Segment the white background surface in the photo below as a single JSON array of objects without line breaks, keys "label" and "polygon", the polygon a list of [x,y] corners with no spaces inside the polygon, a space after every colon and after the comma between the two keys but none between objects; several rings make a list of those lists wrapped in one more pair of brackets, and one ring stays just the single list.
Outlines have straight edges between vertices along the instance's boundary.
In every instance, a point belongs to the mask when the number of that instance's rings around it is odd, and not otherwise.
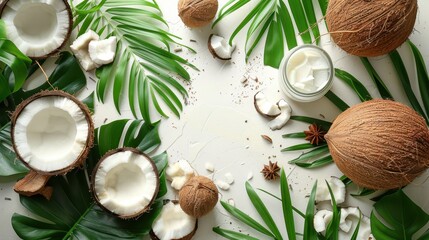
[{"label": "white background surface", "polygon": [[[189,99],[180,119],[173,117],[163,120],[160,130],[162,142],[159,152],[168,150],[171,163],[185,158],[200,174],[215,179],[225,180],[224,174],[230,172],[236,179],[229,191],[220,191],[222,200],[233,199],[237,207],[259,220],[246,194],[244,186],[248,173],[252,172],[254,176],[250,183],[255,187],[265,189],[279,196],[278,182],[267,182],[259,172],[269,160],[276,161],[285,168],[290,185],[293,204],[299,209],[305,210],[308,195],[315,180],[322,180],[331,176],[342,176],[334,164],[320,169],[308,170],[289,165],[287,161],[299,155],[301,152],[281,153],[282,148],[302,141],[281,138],[282,134],[305,130],[309,125],[291,121],[282,130],[273,132],[267,126],[268,121],[256,113],[253,106],[253,94],[262,89],[275,100],[285,98],[292,106],[294,115],[305,115],[332,121],[339,112],[325,97],[314,103],[296,103],[286,98],[279,90],[277,79],[277,70],[263,66],[263,43],[257,48],[247,64],[244,61],[244,32],[240,33],[236,39],[237,47],[231,62],[223,62],[212,58],[207,48],[207,39],[212,32],[228,37],[248,11],[247,7],[225,19],[214,29],[207,27],[199,29],[185,28],[177,15],[176,0],[158,0],[173,33],[183,38],[183,43],[195,49],[199,53],[193,54],[186,50],[178,54],[197,66],[201,71],[189,70],[193,80],[185,86],[189,91]],[[23,214],[28,213],[20,205],[18,195],[11,190],[13,183],[0,179],[0,239],[18,239],[9,222],[14,211]],[[322,38],[322,47],[330,53],[335,66],[351,73],[361,81],[376,96],[376,90],[358,57],[349,56],[340,50],[330,41],[329,36],[325,34]],[[199,229],[194,239],[221,239],[210,230],[216,225],[233,230],[241,230],[255,236],[260,236],[235,221],[218,204],[213,212],[199,220]],[[427,30],[429,5],[428,1],[419,0],[419,10],[414,31],[410,38],[419,48],[426,62],[429,63],[429,46],[427,42],[429,35]],[[370,60],[397,100],[408,104],[389,59],[385,57],[377,57]],[[406,191],[416,203],[429,212],[429,184],[426,180],[427,173],[407,187]],[[94,118],[97,127],[105,121],[109,122],[119,118],[131,118],[130,111],[123,111],[123,115],[119,116],[114,109],[113,103],[110,99],[103,105],[98,104]],[[260,193],[263,199],[271,211],[281,231],[285,232],[280,202]],[[357,96],[339,80],[335,78],[333,91],[351,105],[359,102]],[[373,203],[366,198],[355,198],[348,196],[346,205],[359,206],[368,217]],[[412,81],[416,82],[414,66],[409,48],[405,45],[399,49],[407,66]],[[250,80],[248,86],[244,86],[240,81],[245,74],[258,77],[259,83]],[[211,174],[205,170],[204,165],[207,161],[215,165],[215,172]],[[274,140],[272,145],[261,138],[261,133],[269,136]],[[302,230],[303,224],[301,217],[296,217],[297,230]],[[88,79],[88,91],[94,88],[94,83]],[[169,194],[172,199],[176,194],[172,189]],[[320,32],[327,33],[322,23]],[[220,7],[227,1],[221,0]]]}]

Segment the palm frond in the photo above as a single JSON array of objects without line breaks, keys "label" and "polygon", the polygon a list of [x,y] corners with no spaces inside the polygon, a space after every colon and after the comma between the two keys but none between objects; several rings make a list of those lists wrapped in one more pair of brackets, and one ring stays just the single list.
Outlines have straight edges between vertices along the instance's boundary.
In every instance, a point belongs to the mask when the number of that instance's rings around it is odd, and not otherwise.
[{"label": "palm frond", "polygon": [[[286,52],[285,47],[285,41],[289,50],[298,45],[297,39],[301,38],[304,43],[312,44],[313,40],[311,33],[312,31],[316,43],[319,42],[320,33],[317,24],[314,7],[312,1],[292,0],[287,1],[287,6],[283,0],[260,0],[238,25],[231,35],[229,41],[231,45],[234,38],[248,25],[245,44],[245,60],[247,61],[255,48],[260,42],[264,34],[267,34],[264,51],[264,64],[271,67],[278,68],[283,57]],[[250,0],[229,0],[221,9],[217,18],[211,27],[218,25],[223,19],[237,11],[250,2]],[[295,34],[294,25],[300,31],[299,35]]]},{"label": "palm frond", "polygon": [[96,89],[98,100],[102,102],[106,100],[107,93],[111,90],[114,104],[118,112],[121,113],[121,102],[124,95],[128,94],[128,103],[135,118],[142,117],[147,123],[153,119],[152,106],[161,116],[168,117],[163,109],[168,108],[178,117],[182,108],[182,98],[187,96],[186,89],[180,84],[180,79],[190,81],[190,76],[185,67],[198,69],[186,60],[170,52],[170,45],[174,44],[184,46],[176,41],[180,38],[168,32],[168,25],[162,16],[162,12],[154,0],[106,0],[102,1],[84,1],[77,6],[75,21],[79,23],[79,35],[91,29],[106,37],[116,36],[118,41],[115,61],[111,64],[99,68],[96,73],[99,79]]}]

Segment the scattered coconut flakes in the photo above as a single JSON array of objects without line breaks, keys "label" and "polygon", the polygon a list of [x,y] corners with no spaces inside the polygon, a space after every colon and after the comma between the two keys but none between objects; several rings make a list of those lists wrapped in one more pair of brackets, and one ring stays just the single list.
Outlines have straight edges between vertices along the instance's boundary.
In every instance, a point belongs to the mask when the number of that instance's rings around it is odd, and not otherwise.
[{"label": "scattered coconut flakes", "polygon": [[182,47],[176,47],[174,50],[174,52],[178,53],[176,52],[182,52],[183,48],[182,50]]},{"label": "scattered coconut flakes", "polygon": [[230,205],[235,207],[235,201],[231,198],[227,200],[227,203],[230,204]]},{"label": "scattered coconut flakes", "polygon": [[226,182],[221,180],[218,180],[215,182],[219,189],[220,188],[222,190],[229,190],[230,186],[231,185]]},{"label": "scattered coconut flakes", "polygon": [[226,179],[226,182],[231,185],[232,184],[234,183],[234,178],[232,174],[232,173],[229,172],[224,175]]},{"label": "scattered coconut flakes", "polygon": [[240,82],[244,84],[245,83],[249,80],[248,79],[246,76],[243,76],[240,80]]},{"label": "scattered coconut flakes", "polygon": [[206,162],[205,165],[205,169],[210,172],[214,172],[214,165],[212,163],[208,162]]},{"label": "scattered coconut flakes", "polygon": [[248,182],[249,180],[253,179],[253,172],[249,172],[247,176],[247,177]]}]

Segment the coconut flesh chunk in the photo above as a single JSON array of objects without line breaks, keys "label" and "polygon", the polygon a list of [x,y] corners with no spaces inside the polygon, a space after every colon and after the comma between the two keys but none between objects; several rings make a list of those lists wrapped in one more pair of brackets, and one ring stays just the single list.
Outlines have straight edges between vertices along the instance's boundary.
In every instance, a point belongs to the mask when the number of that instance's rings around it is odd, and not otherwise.
[{"label": "coconut flesh chunk", "polygon": [[158,193],[159,187],[159,183],[158,172],[152,160],[147,156],[135,149],[129,148],[124,148],[111,151],[104,156],[99,162],[94,171],[93,176],[92,188],[97,202],[105,209],[114,214],[122,218],[131,218],[136,217],[147,211]]},{"label": "coconut flesh chunk", "polygon": [[170,201],[163,208],[160,214],[153,224],[151,234],[152,239],[166,240],[179,239],[191,239],[195,232],[197,228],[197,218],[187,215],[181,208],[179,204],[176,204]]},{"label": "coconut flesh chunk", "polygon": [[93,125],[86,106],[79,102],[71,95],[57,91],[43,92],[34,96],[26,101],[18,107],[12,118],[12,135],[13,145],[18,156],[27,166],[37,172],[49,175],[64,173],[71,169],[85,158],[93,138]]},{"label": "coconut flesh chunk", "polygon": [[70,33],[72,22],[70,9],[67,3],[62,0],[8,0],[2,12],[1,17],[4,21],[7,27],[7,37],[26,55],[33,58],[43,58],[56,52],[67,40]]}]

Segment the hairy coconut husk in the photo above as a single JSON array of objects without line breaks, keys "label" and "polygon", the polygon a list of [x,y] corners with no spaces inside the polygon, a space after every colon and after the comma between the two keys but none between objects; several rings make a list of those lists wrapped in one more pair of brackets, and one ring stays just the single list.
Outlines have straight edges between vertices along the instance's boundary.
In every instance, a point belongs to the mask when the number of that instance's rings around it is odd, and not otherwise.
[{"label": "hairy coconut husk", "polygon": [[52,196],[53,188],[49,186],[45,186],[51,176],[46,175],[42,175],[34,171],[29,170],[31,171],[22,179],[17,182],[14,186],[14,191],[18,193],[19,194],[26,196],[32,196],[40,194],[48,200],[50,200],[51,196]]},{"label": "hairy coconut husk", "polygon": [[429,167],[429,131],[424,119],[409,107],[397,102],[379,99],[365,102],[351,107],[337,117],[325,137],[332,157],[339,169],[356,184],[371,189],[390,189],[399,188],[408,184],[412,181]]},{"label": "hairy coconut husk", "polygon": [[[11,117],[11,135],[12,145],[14,150],[17,155],[18,159],[22,161],[27,167],[41,175],[56,175],[65,174],[75,168],[83,165],[93,145],[94,141],[94,124],[91,115],[91,113],[87,106],[71,94],[65,92],[60,90],[46,90],[48,91],[43,91],[34,95],[20,103],[16,108]],[[14,135],[15,127],[18,118],[22,111],[26,108],[28,104],[37,99],[52,96],[57,96],[67,98],[71,100],[76,103],[85,115],[86,121],[88,124],[88,135],[86,141],[86,146],[80,154],[78,158],[70,165],[62,169],[55,171],[47,172],[32,168],[23,158],[20,154],[15,143]]]},{"label": "hairy coconut husk", "polygon": [[[56,48],[56,49],[45,55],[41,56],[27,56],[30,58],[35,60],[44,59],[53,56],[61,51],[62,48],[67,44],[72,32],[73,28],[73,14],[70,6],[67,0],[59,0],[57,1],[61,1],[65,4],[68,15],[69,25],[68,23],[67,33],[65,38],[61,44],[61,45]],[[4,0],[0,5],[0,19],[4,9],[10,0]]]},{"label": "hairy coconut husk", "polygon": [[350,54],[364,57],[379,56],[390,52],[398,47],[407,40],[413,29],[415,23],[417,11],[417,0],[329,0],[326,16],[327,26],[333,40],[338,46]]},{"label": "hairy coconut husk", "polygon": [[214,208],[217,203],[218,199],[218,190],[216,186],[213,181],[206,177],[202,176],[195,176],[186,182],[179,192],[179,202],[181,207],[184,212],[193,217],[198,218],[210,212]]},{"label": "hairy coconut husk", "polygon": [[192,28],[201,27],[209,24],[216,15],[218,8],[218,0],[179,0],[178,7],[179,15],[185,25]]}]

